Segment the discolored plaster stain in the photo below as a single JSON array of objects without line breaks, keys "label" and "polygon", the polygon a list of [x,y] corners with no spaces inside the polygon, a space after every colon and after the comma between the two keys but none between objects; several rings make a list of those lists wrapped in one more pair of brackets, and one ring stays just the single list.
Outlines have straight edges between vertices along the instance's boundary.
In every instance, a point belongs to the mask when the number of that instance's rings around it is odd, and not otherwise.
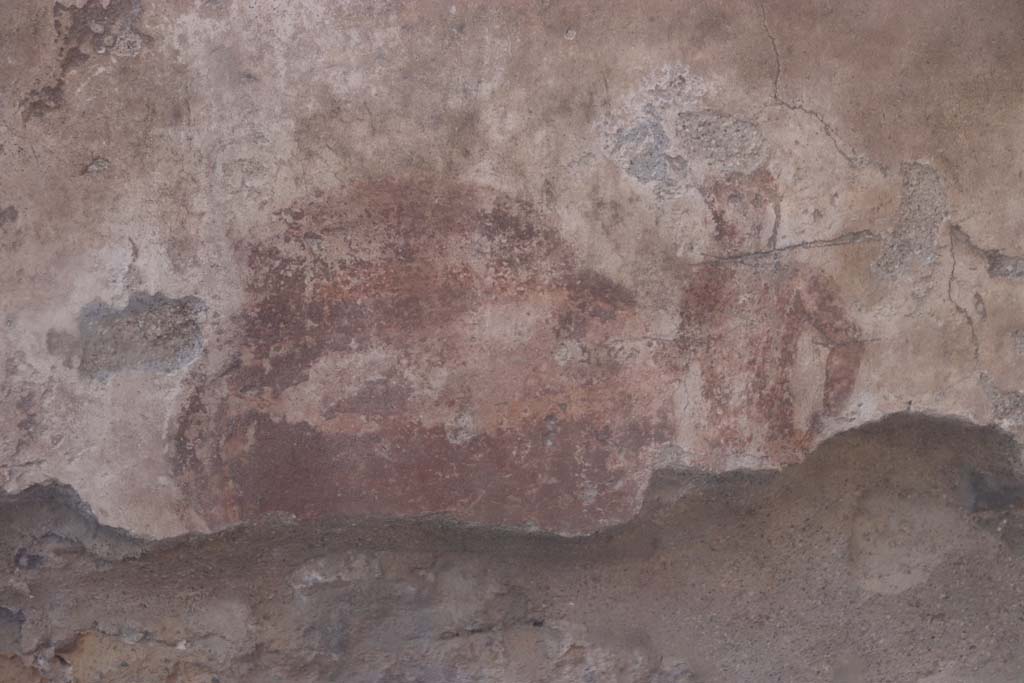
[{"label": "discolored plaster stain", "polygon": [[64,78],[58,78],[53,85],[45,86],[31,90],[21,103],[23,120],[27,121],[32,118],[39,118],[62,107],[64,103]]},{"label": "discolored plaster stain", "polygon": [[897,221],[890,235],[888,245],[875,264],[876,269],[883,274],[892,276],[918,269],[930,268],[935,264],[940,242],[940,230],[949,210],[944,183],[938,172],[931,166],[918,162],[901,164],[902,192]]},{"label": "discolored plaster stain", "polygon": [[685,173],[686,165],[685,157],[669,155],[670,140],[661,122],[655,117],[653,109],[648,109],[647,117],[627,127],[621,128],[615,132],[610,150],[612,156],[621,158],[625,172],[641,183],[653,185],[659,193],[666,193],[676,188],[679,183],[678,177]]},{"label": "discolored plaster stain", "polygon": [[0,607],[0,655],[11,655],[16,654],[19,650],[22,626],[25,620],[25,615],[19,610],[11,610],[4,607]]},{"label": "discolored plaster stain", "polygon": [[31,90],[21,103],[23,121],[42,117],[64,106],[65,91],[71,72],[97,57],[112,56],[118,58],[130,58],[138,56],[145,46],[153,42],[153,38],[135,28],[142,11],[142,0],[89,0],[80,5],[65,4],[59,1],[53,3],[53,23],[58,49],[58,74],[50,84]]},{"label": "discolored plaster stain", "polygon": [[1008,255],[996,252],[989,255],[989,264],[988,271],[991,276],[1001,278],[1019,279],[1024,278],[1024,257]]},{"label": "discolored plaster stain", "polygon": [[153,38],[140,32],[136,26],[143,10],[141,0],[88,0],[79,6],[55,2],[53,8],[53,22],[61,52],[63,69],[83,63],[92,57],[108,54],[119,57],[133,57],[138,55],[144,45],[153,43]]},{"label": "discolored plaster stain", "polygon": [[69,366],[75,363],[83,376],[104,380],[114,373],[126,370],[141,370],[155,372],[169,372],[189,364],[198,356],[204,344],[199,320],[205,309],[205,304],[196,297],[170,298],[160,293],[153,294],[135,293],[122,309],[99,302],[86,305],[79,313],[78,335],[51,329],[47,337],[47,347],[52,354],[64,356]]},{"label": "discolored plaster stain", "polygon": [[993,385],[990,379],[983,383],[987,395],[992,404],[993,416],[999,423],[1006,425],[1024,425],[1024,392],[1016,390],[1002,390]]},{"label": "discolored plaster stain", "polygon": [[705,188],[724,178],[756,174],[767,159],[766,143],[757,124],[722,112],[703,108],[701,98],[705,87],[701,80],[684,71],[668,71],[640,86],[624,106],[624,110],[604,123],[605,149],[608,156],[617,162],[623,171],[640,183],[653,189],[656,196],[663,198],[677,196],[686,188]]},{"label": "discolored plaster stain", "polygon": [[19,213],[12,204],[0,209],[0,228],[6,225],[15,223],[18,219]]},{"label": "discolored plaster stain", "polygon": [[997,476],[994,473],[972,470],[967,473],[969,491],[968,502],[969,509],[973,512],[994,512],[1011,510],[1015,509],[1019,510],[1024,502],[1024,487],[1019,481],[1015,481],[1013,477]]},{"label": "discolored plaster stain", "polygon": [[618,164],[623,171],[640,183],[651,187],[656,195],[662,197],[672,196],[685,186],[689,160],[676,149],[673,115],[678,113],[680,107],[690,106],[694,100],[695,84],[687,72],[666,72],[642,85],[617,115],[608,117],[604,123],[605,153]]},{"label": "discolored plaster stain", "polygon": [[766,148],[762,133],[756,124],[721,112],[709,110],[680,111],[675,120],[677,147],[683,158],[699,162],[703,169],[712,169],[721,175],[754,173],[766,160]]}]

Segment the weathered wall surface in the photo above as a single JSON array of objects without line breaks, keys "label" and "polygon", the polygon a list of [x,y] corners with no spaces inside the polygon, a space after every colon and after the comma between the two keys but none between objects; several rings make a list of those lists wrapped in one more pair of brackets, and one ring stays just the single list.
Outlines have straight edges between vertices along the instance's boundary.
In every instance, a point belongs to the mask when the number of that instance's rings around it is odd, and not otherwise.
[{"label": "weathered wall surface", "polygon": [[657,469],[770,469],[798,461],[830,435],[905,409],[999,426],[1019,435],[1024,427],[1024,245],[1021,238],[1024,63],[1024,6],[1016,0],[925,2],[437,2],[43,0],[0,3],[0,289],[3,297],[0,480],[9,494],[48,480],[71,486],[105,523],[151,538],[218,529],[277,511],[297,516],[442,514],[474,523],[580,535],[633,518]]}]

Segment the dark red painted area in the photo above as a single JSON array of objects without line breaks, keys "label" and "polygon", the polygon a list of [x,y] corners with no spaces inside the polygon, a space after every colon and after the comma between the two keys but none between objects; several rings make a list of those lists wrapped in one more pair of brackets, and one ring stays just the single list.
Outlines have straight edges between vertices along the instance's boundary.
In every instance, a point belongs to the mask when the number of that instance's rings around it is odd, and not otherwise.
[{"label": "dark red painted area", "polygon": [[703,466],[714,467],[720,454],[764,450],[783,462],[809,443],[811,432],[795,425],[792,378],[799,336],[809,331],[829,347],[823,411],[838,411],[852,390],[860,357],[857,329],[845,319],[827,278],[773,261],[760,266],[732,263],[674,267],[662,286],[679,290],[679,328],[672,338],[650,338],[645,294],[581,266],[548,217],[529,204],[482,188],[421,181],[383,180],[278,212],[280,234],[263,242],[246,244],[241,253],[249,273],[249,305],[237,321],[235,363],[221,368],[200,368],[193,376],[194,389],[176,424],[175,473],[195,508],[215,527],[279,510],[307,518],[337,514],[409,515],[447,513],[468,521],[580,533],[628,519],[637,509],[657,450],[695,437],[678,433],[677,387],[690,366],[699,365],[708,424],[695,436],[706,445]]},{"label": "dark red painted area", "polygon": [[714,226],[713,238],[722,255],[738,252],[753,252],[774,248],[781,214],[780,203],[781,199],[775,179],[768,171],[762,168],[750,174],[735,173],[723,178],[717,178],[702,188],[702,195],[711,215]]},{"label": "dark red painted area", "polygon": [[[810,447],[820,418],[840,410],[853,390],[863,350],[858,328],[845,317],[828,277],[770,259],[754,265],[715,263],[697,268],[683,292],[681,300],[683,315],[682,336],[695,341],[693,359],[702,370],[702,396],[713,418],[708,431],[711,450],[726,453],[746,453],[757,449],[762,442],[782,463],[800,456],[801,451]],[[795,387],[794,378],[799,360],[797,353],[800,336],[813,331],[816,343],[827,348],[822,410],[811,417],[809,428],[798,424],[794,405],[797,391],[809,391],[810,387]]]}]

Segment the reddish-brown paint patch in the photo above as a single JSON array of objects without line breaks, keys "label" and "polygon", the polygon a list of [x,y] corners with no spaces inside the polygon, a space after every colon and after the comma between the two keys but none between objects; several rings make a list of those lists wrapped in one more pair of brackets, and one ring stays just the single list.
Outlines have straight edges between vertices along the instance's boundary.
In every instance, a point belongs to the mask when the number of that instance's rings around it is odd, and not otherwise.
[{"label": "reddish-brown paint patch", "polygon": [[[702,396],[710,414],[707,441],[713,454],[742,454],[763,449],[777,462],[793,461],[811,446],[821,417],[837,414],[852,393],[863,352],[859,328],[845,316],[830,278],[818,272],[768,258],[754,264],[711,263],[694,268],[681,299],[681,335],[696,342],[694,360],[701,368]],[[796,391],[813,391],[813,387],[794,387],[798,345],[801,335],[810,331],[827,350],[822,407],[807,426],[798,425],[795,410]]]},{"label": "reddish-brown paint patch", "polygon": [[702,193],[714,224],[713,239],[720,255],[758,251],[774,248],[781,214],[780,203],[781,199],[775,179],[767,170],[761,168],[749,174],[732,174],[724,178],[715,178],[702,188]]},{"label": "reddish-brown paint patch", "polygon": [[[482,188],[434,182],[381,180],[278,212],[279,235],[241,248],[240,257],[249,269],[248,305],[236,322],[237,361],[225,368],[199,368],[176,429],[175,474],[195,507],[215,527],[279,510],[307,518],[335,514],[410,515],[444,513],[487,524],[530,526],[570,533],[589,531],[630,518],[640,501],[655,451],[678,442],[675,394],[689,365],[701,365],[703,401],[711,411],[700,435],[708,446],[708,467],[735,451],[762,452],[784,461],[809,443],[810,434],[795,427],[792,380],[798,337],[810,329],[834,350],[853,349],[857,338],[825,278],[776,263],[763,270],[732,262],[690,268],[666,277],[666,287],[682,282],[679,333],[670,339],[645,336],[650,316],[640,295],[609,277],[581,267],[546,216],[529,204]],[[830,358],[827,409],[838,409],[851,389],[860,357],[838,350]]]},{"label": "reddish-brown paint patch", "polygon": [[[575,266],[570,251],[531,205],[476,188],[383,180],[333,198],[279,212],[280,237],[244,247],[251,304],[238,321],[238,364],[210,381],[199,381],[178,423],[176,469],[185,489],[214,526],[276,510],[307,517],[335,513],[404,514],[447,512],[479,521],[579,531],[624,519],[633,513],[647,471],[642,448],[671,441],[669,385],[652,380],[652,370],[624,363],[599,345],[629,329],[638,314],[635,295],[609,278]],[[311,389],[321,394],[299,421],[288,409],[288,391],[307,391],[313,366],[325,358],[357,361],[367,353],[382,360],[370,374],[341,370],[332,383]],[[596,347],[588,360],[559,365],[555,351],[565,342]],[[521,318],[522,333],[504,330],[505,317]],[[439,371],[447,377],[429,390],[423,384]]]},{"label": "reddish-brown paint patch", "polygon": [[268,512],[285,511],[307,519],[340,512],[379,515],[416,515],[448,511],[486,524],[533,524],[546,529],[580,530],[566,525],[567,520],[582,524],[580,490],[592,486],[595,497],[590,514],[611,511],[640,492],[632,485],[620,491],[623,477],[610,462],[612,451],[622,447],[611,430],[598,425],[563,422],[553,415],[538,420],[530,430],[477,435],[463,444],[453,444],[441,428],[426,428],[407,421],[398,421],[381,433],[370,435],[327,434],[304,422],[287,423],[256,412],[246,415],[236,429],[252,432],[252,445],[244,458],[236,457],[229,465],[242,519],[251,519]]}]

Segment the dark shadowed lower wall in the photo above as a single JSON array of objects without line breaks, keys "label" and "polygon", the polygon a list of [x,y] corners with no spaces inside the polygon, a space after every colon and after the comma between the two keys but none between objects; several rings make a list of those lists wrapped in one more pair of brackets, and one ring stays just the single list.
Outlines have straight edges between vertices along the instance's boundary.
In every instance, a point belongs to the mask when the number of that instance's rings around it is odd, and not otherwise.
[{"label": "dark shadowed lower wall", "polygon": [[1015,445],[1003,434],[957,422],[906,415],[846,433],[827,441],[807,461],[776,474],[748,472],[714,476],[680,472],[656,477],[643,512],[628,524],[581,540],[470,528],[442,520],[389,522],[341,518],[312,523],[270,521],[206,536],[147,543],[99,525],[68,489],[34,488],[2,503],[0,552],[12,568],[0,615],[0,666],[6,681],[283,681],[466,682],[613,681],[636,683],[755,681],[1019,681],[1022,670],[1020,618],[1024,572],[1024,480],[1017,474]]}]

